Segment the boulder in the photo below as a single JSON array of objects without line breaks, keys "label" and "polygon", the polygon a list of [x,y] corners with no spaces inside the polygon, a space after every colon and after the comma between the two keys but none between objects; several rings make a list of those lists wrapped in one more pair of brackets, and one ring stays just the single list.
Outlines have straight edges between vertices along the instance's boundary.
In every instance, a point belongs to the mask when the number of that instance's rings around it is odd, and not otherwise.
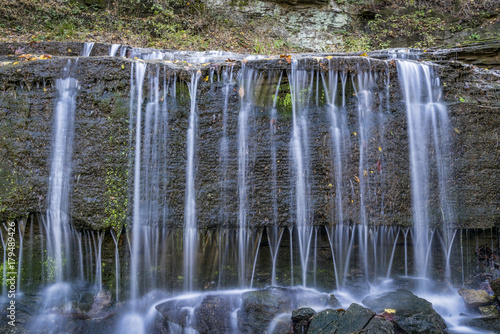
[{"label": "boulder", "polygon": [[309,327],[308,334],[327,334],[331,333],[342,334],[348,334],[356,332],[361,332],[375,315],[375,312],[355,303],[352,303],[347,310],[339,309],[335,310],[331,309],[327,309],[314,315]]},{"label": "boulder", "polygon": [[189,310],[197,303],[191,299],[180,299],[178,300],[174,299],[160,304],[156,306],[156,310],[163,316],[164,320],[164,327],[168,329],[168,322],[172,322],[185,328],[188,325],[187,320],[190,314]]},{"label": "boulder", "polygon": [[385,309],[393,309],[396,311],[393,316],[394,321],[403,329],[409,333],[432,333],[440,334],[445,332],[446,328],[446,323],[442,318],[433,308],[431,303],[424,299],[418,297],[408,290],[398,289],[398,290],[377,295],[372,295],[365,298],[362,302],[373,310],[378,313],[383,313]]},{"label": "boulder", "polygon": [[496,306],[497,305],[490,305],[486,306],[482,306],[478,307],[479,310],[483,316],[493,318],[500,318],[500,312]]},{"label": "boulder", "polygon": [[271,287],[263,290],[251,291],[243,293],[242,298],[242,305],[240,311],[238,312],[239,328],[242,333],[262,333],[266,331],[270,323],[277,314],[284,313],[292,313],[292,298],[290,293],[286,289],[275,287]]},{"label": "boulder", "polygon": [[334,333],[338,327],[341,320],[345,313],[344,309],[333,310],[335,309],[326,309],[314,315],[308,329],[308,334],[321,334]]},{"label": "boulder", "polygon": [[498,300],[499,298],[500,300],[500,278],[496,278],[498,279],[491,280],[489,283],[490,286],[494,293]]},{"label": "boulder", "polygon": [[89,318],[100,318],[105,317],[109,314],[105,311],[105,309],[110,307],[112,298],[111,297],[111,293],[102,290],[98,292],[98,293],[95,297],[91,308],[87,315],[88,315]]},{"label": "boulder", "polygon": [[[292,326],[292,322],[290,318],[290,314],[284,313],[279,315],[270,323],[270,324],[267,330],[267,334],[289,334],[291,331]],[[305,332],[297,332],[300,333],[307,333]]]},{"label": "boulder", "polygon": [[307,333],[310,323],[313,317],[316,313],[316,311],[311,308],[306,307],[306,308],[297,309],[292,312],[291,321],[292,319],[293,332],[296,333]]},{"label": "boulder", "polygon": [[494,300],[494,297],[489,295],[486,291],[482,290],[464,289],[460,289],[458,292],[462,297],[467,306],[472,307],[476,307],[483,306],[491,304]]},{"label": "boulder", "polygon": [[382,316],[375,316],[370,321],[367,326],[363,329],[363,334],[407,334],[408,332],[403,329],[398,325],[394,322],[389,320]]},{"label": "boulder", "polygon": [[467,321],[466,321],[465,325],[486,330],[489,333],[500,333],[500,319],[496,318],[492,318],[482,317],[480,318],[474,318]]},{"label": "boulder", "polygon": [[375,315],[375,312],[358,304],[352,303],[346,311],[341,320],[337,330],[335,333],[338,334],[348,334],[361,331],[369,322]]},{"label": "boulder", "polygon": [[342,307],[341,303],[340,303],[334,294],[330,294],[329,297],[328,303],[328,307],[336,309]]},{"label": "boulder", "polygon": [[202,333],[231,333],[231,315],[233,308],[231,296],[223,295],[208,295],[203,300],[199,306],[194,310],[195,318],[193,328]]}]

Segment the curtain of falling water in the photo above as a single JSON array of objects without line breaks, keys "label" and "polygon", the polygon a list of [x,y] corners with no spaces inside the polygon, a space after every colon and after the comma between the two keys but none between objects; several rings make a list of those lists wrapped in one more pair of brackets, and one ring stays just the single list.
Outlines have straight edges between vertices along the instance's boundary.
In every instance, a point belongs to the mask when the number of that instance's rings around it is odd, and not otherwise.
[{"label": "curtain of falling water", "polygon": [[289,74],[292,104],[293,123],[292,136],[290,144],[290,149],[292,153],[294,177],[295,181],[293,185],[295,192],[295,230],[297,231],[299,246],[302,275],[302,285],[306,287],[307,267],[308,263],[312,233],[313,232],[310,214],[309,156],[308,121],[307,112],[312,92],[314,72],[312,71],[298,70],[298,60],[293,59],[291,70]]},{"label": "curtain of falling water", "polygon": [[[431,257],[429,255],[432,239],[430,235],[429,224],[431,220],[431,214],[429,210],[429,201],[432,196],[430,186],[432,169],[437,169],[437,177],[441,216],[445,232],[444,247],[448,252],[453,241],[453,235],[449,233],[453,218],[453,211],[447,197],[448,162],[445,155],[448,149],[448,135],[449,122],[446,109],[439,101],[441,93],[438,80],[429,65],[410,61],[397,60],[398,74],[405,102],[408,125],[408,131],[410,154],[411,184],[412,194],[414,230],[413,241],[417,275],[424,278],[428,275],[427,271],[430,264]],[[432,165],[431,154],[434,150],[435,161]],[[449,277],[449,262],[445,273]]]},{"label": "curtain of falling water", "polygon": [[47,219],[48,230],[48,249],[49,255],[55,262],[55,276],[56,282],[62,282],[64,278],[63,275],[63,256],[68,258],[70,249],[68,236],[69,230],[69,219],[68,215],[71,167],[71,161],[73,149],[74,124],[76,104],[76,97],[79,87],[77,80],[69,76],[69,69],[71,64],[69,61],[67,66],[64,70],[64,78],[56,80],[56,87],[58,94],[55,109],[53,132],[53,142],[50,167]]},{"label": "curtain of falling water", "polygon": [[135,112],[136,122],[135,158],[134,163],[134,182],[133,205],[133,220],[132,225],[133,233],[132,237],[134,238],[131,251],[131,282],[130,286],[131,296],[131,300],[136,300],[138,297],[138,279],[139,257],[140,241],[141,223],[142,225],[141,216],[140,194],[141,184],[141,126],[143,94],[143,83],[147,64],[138,62],[134,64],[135,70],[135,85],[133,86],[136,90],[135,96],[136,102],[136,108]]},{"label": "curtain of falling water", "polygon": [[247,252],[250,246],[250,236],[248,233],[247,218],[247,186],[247,172],[249,147],[248,144],[248,121],[254,105],[254,89],[258,82],[257,76],[259,72],[247,67],[243,64],[241,69],[239,94],[241,99],[241,105],[238,118],[238,193],[239,197],[238,224],[239,256],[239,274],[238,272],[240,286],[244,287],[246,283],[248,256]]},{"label": "curtain of falling water", "polygon": [[195,167],[196,135],[198,118],[197,111],[197,94],[198,82],[201,75],[201,71],[197,71],[192,74],[189,86],[189,90],[191,102],[190,108],[189,124],[187,136],[187,152],[185,201],[184,220],[184,284],[185,290],[192,291],[196,265],[197,241],[196,199],[195,182]]}]

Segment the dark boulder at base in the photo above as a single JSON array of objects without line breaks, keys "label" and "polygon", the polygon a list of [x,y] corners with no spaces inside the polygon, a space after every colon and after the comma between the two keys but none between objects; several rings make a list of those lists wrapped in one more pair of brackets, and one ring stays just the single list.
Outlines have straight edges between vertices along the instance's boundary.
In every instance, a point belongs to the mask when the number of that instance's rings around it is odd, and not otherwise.
[{"label": "dark boulder at base", "polygon": [[276,287],[270,287],[261,290],[245,292],[242,296],[242,305],[238,313],[238,320],[239,328],[242,333],[262,333],[267,330],[275,317],[283,313],[288,313],[288,321],[291,326],[290,313],[294,310],[306,307],[320,308],[331,307],[330,305],[340,305],[334,295],[316,292],[311,290],[297,287],[288,288]]},{"label": "dark boulder at base", "polygon": [[267,289],[247,292],[242,295],[242,305],[240,311],[238,312],[239,328],[242,333],[264,333],[275,316],[281,313],[291,312],[292,298],[291,294],[285,289],[273,287]]},{"label": "dark boulder at base", "polygon": [[496,318],[493,318],[483,317],[481,318],[474,318],[466,321],[464,324],[465,325],[485,330],[492,333],[500,333],[500,319]]},{"label": "dark boulder at base", "polygon": [[231,296],[227,295],[208,295],[203,300],[199,306],[194,310],[195,320],[193,327],[196,330],[201,333],[231,333],[231,314],[234,308],[235,302]]},{"label": "dark boulder at base", "polygon": [[445,332],[447,327],[445,322],[442,318],[433,308],[431,303],[424,299],[418,297],[408,290],[398,289],[398,290],[377,295],[372,295],[365,298],[362,302],[373,310],[378,313],[383,313],[385,309],[393,309],[396,311],[393,316],[396,323],[403,329],[410,333],[417,333],[440,334]]},{"label": "dark boulder at base", "polygon": [[403,329],[396,323],[392,321],[388,320],[382,316],[375,316],[362,331],[363,334],[408,334],[408,332]]},{"label": "dark boulder at base", "polygon": [[335,334],[348,334],[361,331],[369,322],[375,315],[375,312],[358,304],[352,303],[346,311],[341,320],[338,328]]},{"label": "dark boulder at base", "polygon": [[295,333],[307,333],[308,331],[309,326],[313,316],[316,314],[316,311],[311,308],[307,307],[305,308],[297,309],[292,312],[292,317],[291,317],[293,329],[294,334]]},{"label": "dark boulder at base", "polygon": [[167,301],[156,306],[156,310],[161,314],[164,320],[164,327],[169,328],[168,321],[172,322],[185,328],[188,325],[186,321],[188,319],[189,313],[188,309],[199,303],[195,298],[191,299],[175,299]]},{"label": "dark boulder at base", "polygon": [[489,283],[490,286],[494,293],[496,297],[496,298],[500,300],[500,278],[496,278],[498,279],[491,280]]},{"label": "dark boulder at base", "polygon": [[345,313],[345,310],[341,309],[336,310],[332,309],[327,309],[315,314],[309,326],[308,334],[335,333],[342,318]]},{"label": "dark boulder at base", "polygon": [[340,309],[335,310],[331,309],[327,309],[314,315],[309,327],[308,334],[328,334],[332,333],[339,334],[347,334],[359,332],[365,328],[365,327],[375,315],[374,312],[358,304],[354,303],[346,310]]}]

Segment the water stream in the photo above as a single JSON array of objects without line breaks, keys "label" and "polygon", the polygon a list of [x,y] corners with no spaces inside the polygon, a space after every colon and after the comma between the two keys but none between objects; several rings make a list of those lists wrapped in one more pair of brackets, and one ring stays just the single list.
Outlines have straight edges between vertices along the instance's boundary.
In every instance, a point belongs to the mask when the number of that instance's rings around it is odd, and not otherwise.
[{"label": "water stream", "polygon": [[[69,315],[76,306],[80,316],[90,320],[98,333],[110,326],[118,333],[147,333],[153,331],[160,318],[156,309],[169,304],[173,316],[165,321],[171,333],[195,333],[199,327],[199,310],[205,303],[224,304],[227,332],[241,332],[242,294],[269,286],[286,287],[316,299],[333,291],[344,307],[372,293],[404,287],[433,301],[436,291],[446,291],[446,299],[456,301],[456,291],[474,272],[474,251],[487,239],[495,250],[499,242],[496,230],[474,234],[453,228],[456,219],[450,187],[450,119],[441,98],[440,81],[431,64],[404,59],[404,54],[394,55],[393,62],[365,57],[329,57],[322,62],[307,56],[294,56],[287,65],[261,69],[268,59],[217,52],[197,53],[135,49],[128,49],[131,62],[129,103],[129,209],[126,229],[119,231],[75,231],[71,222],[72,156],[79,82],[70,75],[70,62],[62,78],[56,81],[57,96],[54,108],[47,215],[17,223],[20,242],[17,291],[39,288],[47,312],[39,312],[30,328],[48,328],[52,320],[60,331],[71,322]],[[400,148],[407,155],[409,171],[394,171],[389,154],[396,154],[391,140],[396,136],[387,128],[394,119],[391,96],[398,96],[405,111],[407,146]],[[411,195],[411,221],[392,224],[385,220],[395,201],[391,192],[393,175],[407,177]],[[456,331],[460,330],[459,308],[449,311],[437,300],[436,308]],[[98,302],[110,293],[117,315],[109,316],[111,325],[98,323],[107,316]],[[36,257],[42,263],[38,288],[33,270],[22,270]],[[269,323],[269,331],[277,330],[291,315],[283,311]],[[127,48],[114,43],[108,54],[125,56]],[[83,306],[86,292],[94,294],[87,310]],[[94,43],[85,43],[83,56],[89,57]],[[2,229],[3,258],[6,262],[6,238]],[[184,63],[187,71],[169,68]],[[398,79],[388,77],[392,67]],[[227,57],[240,60],[240,67]],[[3,285],[2,296],[8,293]]]}]

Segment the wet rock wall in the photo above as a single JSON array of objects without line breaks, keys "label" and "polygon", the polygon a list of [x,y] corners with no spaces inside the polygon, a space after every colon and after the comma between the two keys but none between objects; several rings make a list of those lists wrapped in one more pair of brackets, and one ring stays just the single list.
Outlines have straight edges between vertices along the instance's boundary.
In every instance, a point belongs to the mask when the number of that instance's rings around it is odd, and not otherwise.
[{"label": "wet rock wall", "polygon": [[[71,204],[71,216],[75,227],[94,229],[121,228],[127,224],[131,209],[133,142],[135,131],[132,126],[135,116],[130,114],[130,76],[132,59],[93,56],[89,58],[64,57],[24,62],[4,51],[0,71],[0,205],[0,221],[4,222],[26,216],[29,212],[45,212],[49,167],[53,109],[56,95],[55,82],[70,59],[72,72],[81,85],[77,100]],[[364,209],[369,224],[411,225],[411,197],[406,118],[394,63],[377,60],[370,61],[377,76],[372,98],[368,135],[365,141],[360,140],[357,98],[352,82],[356,83],[358,70],[367,64],[365,57],[354,57],[334,64],[349,69],[346,92],[349,137],[343,161],[342,199],[344,222],[357,224],[361,221],[360,192],[364,190]],[[498,99],[498,73],[442,59],[438,67],[451,121],[451,169],[449,198],[456,209],[456,227],[492,227],[500,222],[499,198]],[[255,88],[255,104],[248,121],[247,191],[248,195],[247,211],[249,226],[265,226],[273,224],[273,191],[277,191],[278,225],[294,225],[294,191],[292,179],[293,163],[290,150],[292,127],[291,106],[279,102],[276,121],[277,187],[273,189],[270,147],[270,111],[278,73],[283,70],[282,88],[279,93],[280,101],[286,100],[289,89],[286,73],[291,67],[285,60],[248,62],[245,66],[256,68],[262,77],[260,87]],[[228,148],[227,175],[223,178],[220,148],[222,137],[223,82],[216,80],[228,64],[204,66],[198,92],[198,126],[196,148],[196,189],[198,226],[202,227],[221,226],[236,226],[238,217],[238,115],[241,103],[237,84],[231,88],[228,101]],[[169,104],[167,142],[164,158],[168,165],[167,181],[161,198],[168,210],[161,221],[148,223],[179,227],[183,226],[186,158],[186,136],[189,112],[189,94],[186,84],[190,77],[189,69],[152,61],[147,66],[152,76],[159,71],[169,78],[175,73],[178,79],[176,100]],[[328,225],[337,223],[335,169],[329,118],[326,109],[320,76],[317,105],[315,100],[308,108],[310,212],[312,224]],[[323,58],[304,61],[304,68],[326,74],[332,63]],[[441,223],[438,202],[435,196],[429,200],[434,226]],[[213,85],[208,79],[211,66],[215,72]],[[359,166],[360,149],[364,155],[363,167]],[[241,67],[237,62],[234,66],[235,76]],[[149,83],[147,78],[144,85],[146,97]],[[431,182],[431,189],[437,187],[437,182]],[[387,100],[386,88],[391,92]],[[72,48],[62,45],[61,50]]]}]

